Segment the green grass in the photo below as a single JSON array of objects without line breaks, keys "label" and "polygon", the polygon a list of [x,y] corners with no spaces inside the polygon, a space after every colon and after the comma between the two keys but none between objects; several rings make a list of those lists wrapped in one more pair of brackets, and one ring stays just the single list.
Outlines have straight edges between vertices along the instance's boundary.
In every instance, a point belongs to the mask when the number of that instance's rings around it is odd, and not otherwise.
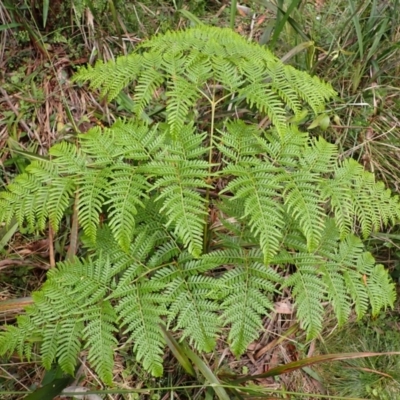
[{"label": "green grass", "polygon": [[[375,358],[366,358],[350,360],[342,362],[321,365],[318,371],[323,378],[328,393],[333,396],[346,396],[385,400],[395,399],[399,397],[400,389],[400,356],[382,356]],[[321,346],[324,352],[334,352],[338,350],[345,352],[364,351],[370,351],[383,352],[397,350],[400,339],[399,326],[400,322],[397,315],[398,309],[392,316],[387,315],[377,320],[351,324],[342,330],[333,332]]]}]

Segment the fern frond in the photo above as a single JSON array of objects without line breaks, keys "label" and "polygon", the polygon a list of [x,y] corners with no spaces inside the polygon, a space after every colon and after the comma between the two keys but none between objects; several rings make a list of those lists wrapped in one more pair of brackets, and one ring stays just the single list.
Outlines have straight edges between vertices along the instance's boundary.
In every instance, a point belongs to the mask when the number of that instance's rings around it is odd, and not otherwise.
[{"label": "fern frond", "polygon": [[122,249],[128,251],[133,235],[135,228],[135,216],[137,213],[137,207],[143,207],[142,199],[147,197],[146,191],[150,186],[147,182],[146,178],[142,175],[137,173],[137,169],[124,163],[115,164],[111,169],[110,175],[111,179],[108,184],[108,189],[104,195],[109,199],[104,203],[108,208],[108,216],[110,220],[110,227],[118,243]]},{"label": "fern frond", "polygon": [[[108,98],[111,101],[131,82],[135,80],[142,68],[143,62],[141,55],[133,53],[127,56],[118,57],[116,61],[105,63],[100,60],[97,62],[95,67],[88,66],[84,68],[79,68],[78,72],[72,77],[73,81],[82,83],[90,80],[90,87],[93,89],[101,89],[101,95]],[[110,80],[110,76],[114,76],[111,82]]]},{"label": "fern frond", "polygon": [[145,161],[153,159],[154,155],[157,154],[164,144],[165,140],[165,131],[158,129],[158,126],[156,125],[150,127],[138,121],[126,121],[118,120],[113,125],[110,134],[113,134],[112,146],[117,148],[119,152],[121,152],[126,160]]},{"label": "fern frond", "polygon": [[203,87],[207,80],[212,77],[212,68],[211,63],[209,58],[202,53],[193,51],[193,52],[185,57],[185,77],[197,87]]},{"label": "fern frond", "polygon": [[269,143],[261,136],[261,132],[255,125],[248,125],[239,119],[234,121],[227,121],[225,130],[219,131],[221,137],[220,142],[217,147],[229,162],[238,163],[242,157],[247,157],[261,154],[269,151]]},{"label": "fern frond", "polygon": [[233,199],[244,199],[244,209],[241,218],[248,218],[252,231],[256,237],[259,237],[261,247],[264,253],[265,261],[267,264],[279,249],[280,241],[282,237],[282,230],[280,229],[284,224],[283,208],[279,201],[281,196],[279,192],[281,188],[280,181],[280,175],[274,173],[278,172],[276,168],[261,161],[255,162],[253,167],[247,166],[243,162],[241,166],[229,166],[225,168],[224,173],[238,177],[228,184],[224,191],[232,191],[234,195]]},{"label": "fern frond", "polygon": [[173,133],[177,132],[208,81],[219,82],[233,94],[237,92],[239,96],[244,98],[251,107],[255,105],[259,112],[267,114],[281,135],[285,133],[286,121],[285,105],[295,113],[299,113],[301,103],[306,103],[317,113],[321,111],[327,98],[331,98],[335,93],[331,86],[283,64],[269,51],[254,43],[250,43],[229,29],[202,26],[179,32],[169,32],[163,35],[156,36],[140,45],[138,50],[141,54],[122,57],[107,64],[100,63],[94,68],[80,69],[75,79],[80,82],[90,81],[93,88],[100,88],[103,95],[108,94],[109,100],[115,98],[119,91],[132,82],[136,82],[134,98],[134,111],[139,118],[157,91],[166,92],[167,113]]},{"label": "fern frond", "polygon": [[21,315],[17,317],[18,327],[10,325],[7,326],[7,330],[3,332],[0,332],[0,355],[10,355],[16,350],[21,360],[25,355],[28,360],[31,360],[32,348],[35,341],[40,341],[42,336],[42,332],[34,326],[32,325],[30,317],[27,315]]},{"label": "fern frond", "polygon": [[317,77],[312,77],[312,84],[310,80],[310,77],[306,72],[297,70],[291,66],[287,66],[286,71],[286,75],[288,79],[288,84],[295,90],[299,97],[305,101],[313,110],[317,114],[322,111],[324,108],[325,101],[330,99],[336,96],[336,93],[330,84],[323,82]]},{"label": "fern frond", "polygon": [[[293,286],[292,293],[295,299],[297,317],[301,322],[302,327],[306,330],[308,339],[315,338],[322,329],[322,325],[324,314],[324,310],[322,303],[325,297],[326,287],[318,276],[318,275],[315,265],[303,263],[303,265],[298,266],[297,271],[285,281],[285,286]],[[310,262],[314,261],[311,257]]]},{"label": "fern frond", "polygon": [[182,54],[178,56],[175,52],[174,54],[165,54],[164,59],[165,63],[164,63],[167,74],[172,78],[167,84],[167,89],[166,96],[168,96],[169,100],[167,104],[167,123],[169,124],[171,131],[173,137],[179,134],[181,129],[187,121],[190,108],[195,104],[197,99],[200,97],[200,93],[192,83],[188,81],[186,77],[180,77],[185,62]]},{"label": "fern frond", "polygon": [[392,196],[389,190],[385,190],[382,183],[376,183],[374,175],[364,170],[363,167],[354,160],[350,159],[335,167],[335,174],[332,180],[326,181],[321,184],[323,197],[330,200],[330,204],[334,212],[335,218],[340,229],[342,238],[355,229],[356,222],[358,221],[364,238],[368,237],[372,231],[375,231],[386,225],[389,221],[393,222],[400,217],[400,213],[399,200],[397,196]]},{"label": "fern frond", "polygon": [[[212,351],[222,327],[230,326],[228,341],[235,355],[241,355],[262,330],[262,318],[272,310],[273,292],[289,286],[297,311],[297,316],[308,337],[313,338],[321,332],[324,315],[323,303],[330,303],[340,325],[347,320],[353,306],[360,319],[371,306],[373,315],[394,304],[395,290],[388,274],[365,249],[357,234],[367,237],[371,232],[400,219],[400,200],[354,160],[338,161],[338,147],[321,138],[316,139],[299,129],[298,121],[309,109],[321,113],[326,100],[335,94],[330,85],[284,64],[265,48],[249,42],[231,30],[200,26],[193,29],[156,36],[140,45],[133,56],[120,57],[117,61],[81,69],[74,79],[87,82],[113,100],[127,87],[132,90],[134,121],[118,120],[110,128],[93,128],[74,143],[61,143],[51,147],[49,158],[39,157],[0,194],[0,222],[16,222],[30,231],[45,230],[47,221],[56,230],[70,207],[76,207],[87,259],[62,262],[48,272],[46,284],[33,296],[34,302],[18,320],[17,325],[0,332],[0,355],[18,351],[20,356],[31,357],[39,342],[43,364],[49,369],[56,360],[65,372],[73,374],[80,349],[87,350],[90,363],[103,381],[111,385],[114,353],[120,338],[131,344],[137,360],[153,375],[160,376],[163,372],[164,338],[159,324],[166,324],[201,351]],[[260,129],[259,120],[267,121],[268,128]]]},{"label": "fern frond", "polygon": [[301,168],[305,171],[315,173],[323,174],[332,172],[336,165],[338,152],[337,146],[327,142],[326,140],[320,137],[321,138],[313,138],[305,148],[302,154],[300,161]]},{"label": "fern frond", "polygon": [[99,217],[102,211],[102,207],[105,201],[105,194],[109,189],[109,179],[112,169],[106,168],[98,170],[91,170],[80,179],[78,181],[79,189],[78,216],[80,223],[81,223],[86,235],[94,242],[96,241],[96,233],[99,222]]},{"label": "fern frond", "polygon": [[219,309],[219,304],[207,296],[215,286],[215,281],[210,277],[200,275],[216,266],[207,259],[205,264],[202,260],[184,262],[185,258],[180,262],[180,260],[168,267],[162,269],[156,273],[154,279],[166,288],[165,295],[169,302],[168,323],[169,326],[174,325],[174,330],[183,329],[182,338],[188,337],[190,340],[199,351],[210,351],[214,348],[219,326],[217,312]]},{"label": "fern frond", "polygon": [[259,250],[247,251],[241,249],[237,251],[231,250],[213,252],[203,257],[209,262],[218,263],[225,266],[231,265],[232,269],[225,273],[218,281],[219,288],[216,294],[222,301],[221,305],[223,312],[221,316],[224,325],[231,325],[228,340],[234,354],[238,357],[245,352],[249,344],[257,338],[262,327],[262,317],[268,314],[274,308],[270,296],[275,290],[275,284],[281,281],[280,276],[272,269],[263,264],[263,255]]},{"label": "fern frond", "polygon": [[57,360],[63,371],[73,376],[82,344],[81,343],[81,338],[84,327],[84,322],[76,318],[71,318],[62,322],[62,326],[59,328],[58,335]]},{"label": "fern frond", "polygon": [[83,338],[86,342],[85,346],[88,350],[88,360],[93,368],[96,370],[102,380],[109,385],[112,385],[113,377],[114,355],[114,349],[118,343],[114,335],[118,330],[115,326],[117,316],[115,311],[109,301],[102,301],[99,305],[89,309],[85,318],[89,321],[83,331]]},{"label": "fern frond", "polygon": [[160,65],[162,65],[163,60],[160,54],[154,53],[145,53],[141,59],[142,65],[142,70],[137,79],[137,83],[135,87],[134,106],[133,110],[140,119],[143,112],[150,101],[156,94],[156,91],[163,82],[165,78],[159,70]]},{"label": "fern frond", "polygon": [[194,189],[210,187],[203,181],[208,175],[208,163],[204,161],[186,160],[176,157],[171,157],[164,161],[155,161],[148,164],[146,170],[156,176],[160,176],[153,185],[153,189],[161,189],[161,194],[157,197],[157,201],[162,201],[163,205],[160,212],[164,211],[168,218],[168,225],[173,225],[177,234],[193,255],[198,256],[201,254],[203,245],[202,240],[203,232],[203,228],[205,221],[205,199]]},{"label": "fern frond", "polygon": [[[74,151],[69,147],[67,154],[61,158],[65,161],[65,165],[60,168],[58,161],[53,160],[52,162],[42,161],[37,161],[32,164],[26,169],[32,179],[37,182],[36,186],[26,198],[32,198],[33,208],[35,212],[35,224],[42,230],[47,216],[54,231],[58,231],[59,226],[76,188],[76,177],[78,173],[82,173],[85,169],[84,161],[82,156],[76,158]],[[47,211],[39,211],[43,209]]]},{"label": "fern frond", "polygon": [[351,304],[349,296],[346,289],[345,280],[338,265],[332,262],[328,262],[319,269],[322,275],[322,280],[324,283],[327,290],[327,296],[328,300],[332,305],[340,327],[347,321],[351,311]]},{"label": "fern frond", "polygon": [[52,163],[56,165],[58,174],[64,174],[73,175],[82,174],[85,172],[86,168],[87,159],[86,155],[83,155],[79,148],[76,146],[67,142],[61,142],[51,147],[49,154],[56,158],[52,159]]},{"label": "fern frond", "polygon": [[312,174],[308,174],[303,171],[295,171],[286,175],[287,183],[283,193],[284,203],[290,216],[299,223],[301,229],[307,240],[307,246],[309,251],[313,251],[318,245],[320,241],[325,222],[325,211],[320,202],[320,195],[318,186],[316,184],[318,177]]},{"label": "fern frond", "polygon": [[156,293],[163,288],[151,281],[149,282],[140,282],[132,284],[130,294],[123,297],[116,306],[116,310],[119,316],[118,321],[127,329],[123,332],[129,334],[130,340],[134,341],[134,349],[137,360],[143,364],[144,368],[155,376],[161,376],[163,372],[163,368],[162,363],[164,351],[164,339],[159,326],[163,323],[162,316],[166,315],[166,309],[164,305],[165,300],[163,296]]},{"label": "fern frond", "polygon": [[102,166],[106,166],[115,161],[120,162],[125,153],[125,148],[117,142],[115,136],[120,134],[116,132],[122,121],[119,121],[114,124],[112,129],[106,128],[102,129],[99,127],[92,128],[84,134],[79,135],[79,142],[81,151],[87,155],[88,166],[99,168]]},{"label": "fern frond", "polygon": [[261,83],[251,83],[238,90],[239,95],[244,97],[249,105],[257,109],[268,116],[274,125],[277,131],[280,135],[284,135],[286,128],[286,116],[283,104],[279,98],[278,95],[268,89],[268,85]]},{"label": "fern frond", "polygon": [[388,307],[393,307],[396,296],[396,290],[394,284],[383,265],[380,264],[375,266],[370,275],[367,279],[367,284],[366,282],[369,297],[372,309],[372,315],[377,316],[382,309],[386,309]]},{"label": "fern frond", "polygon": [[294,88],[290,83],[290,74],[288,68],[283,64],[279,62],[275,62],[274,64],[270,63],[270,67],[268,69],[268,74],[271,80],[271,85],[273,89],[280,97],[285,105],[289,107],[292,112],[297,116],[301,113],[301,103],[298,94]]}]

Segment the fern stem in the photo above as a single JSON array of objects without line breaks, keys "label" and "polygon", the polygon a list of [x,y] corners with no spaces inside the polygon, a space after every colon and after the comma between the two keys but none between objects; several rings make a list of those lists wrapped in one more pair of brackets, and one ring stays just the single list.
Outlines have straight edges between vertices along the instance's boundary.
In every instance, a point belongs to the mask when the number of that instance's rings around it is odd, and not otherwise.
[{"label": "fern stem", "polygon": [[[209,145],[210,147],[208,161],[209,167],[208,171],[207,184],[210,184],[212,181],[212,169],[213,165],[212,161],[214,145],[214,139],[215,119],[216,107],[220,102],[224,101],[227,97],[231,96],[231,92],[217,100],[215,100],[215,93],[216,85],[213,85],[213,89],[212,96],[207,96],[207,94],[201,91],[202,95],[209,101],[211,108],[211,117],[210,128]],[[205,218],[206,218],[204,227],[203,240],[203,253],[206,253],[208,248],[208,217],[209,213],[208,211],[211,193],[211,188],[207,186],[206,193],[206,205],[207,209]]]},{"label": "fern stem", "polygon": [[[210,184],[212,180],[211,173],[212,175],[212,166],[213,144],[213,140],[215,116],[216,105],[218,104],[218,100],[217,102],[214,101],[215,97],[215,88],[214,90],[212,98],[213,99],[209,99],[211,106],[211,119],[209,145],[210,145],[208,162],[209,166],[208,172],[207,183]],[[208,248],[208,222],[209,212],[208,212],[210,197],[210,189],[209,185],[206,190],[206,205],[207,209],[206,212],[203,239],[203,253],[206,253]]]}]

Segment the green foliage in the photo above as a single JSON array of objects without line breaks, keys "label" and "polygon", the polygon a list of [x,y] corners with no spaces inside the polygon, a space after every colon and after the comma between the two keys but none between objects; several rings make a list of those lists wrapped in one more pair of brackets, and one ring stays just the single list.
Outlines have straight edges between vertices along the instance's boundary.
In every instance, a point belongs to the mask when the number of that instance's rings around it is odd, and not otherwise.
[{"label": "green foliage", "polygon": [[[274,293],[285,287],[291,288],[299,319],[309,338],[315,337],[322,329],[325,302],[331,303],[340,325],[347,321],[352,307],[360,318],[371,308],[373,316],[394,303],[395,291],[387,273],[365,249],[359,235],[365,238],[383,225],[397,221],[400,216],[399,198],[393,196],[354,160],[338,161],[336,146],[302,132],[293,122],[307,106],[316,113],[323,111],[325,101],[334,95],[332,88],[316,78],[284,65],[267,50],[249,42],[229,30],[201,27],[156,37],[140,46],[135,54],[119,58],[114,62],[81,69],[74,79],[87,81],[112,101],[126,86],[133,85],[134,119],[117,121],[113,126],[102,130],[95,128],[79,136],[76,144],[59,143],[50,150],[51,159],[36,160],[0,196],[0,220],[9,223],[15,215],[19,224],[32,231],[44,229],[48,220],[55,231],[74,201],[89,258],[59,264],[50,272],[43,288],[34,295],[35,303],[18,321],[18,327],[11,327],[0,335],[0,354],[16,352],[29,358],[34,341],[40,341],[43,364],[48,367],[57,359],[64,371],[72,373],[80,349],[88,349],[88,360],[104,381],[111,384],[114,352],[119,339],[133,344],[133,351],[146,370],[161,376],[164,338],[159,325],[165,324],[185,338],[199,351],[211,351],[224,326],[231,328],[227,339],[235,355],[241,355],[262,330],[262,319],[273,309]],[[271,127],[263,129],[257,118],[269,119]],[[244,115],[241,119],[235,117],[238,110]],[[124,335],[117,340],[116,332]]]}]

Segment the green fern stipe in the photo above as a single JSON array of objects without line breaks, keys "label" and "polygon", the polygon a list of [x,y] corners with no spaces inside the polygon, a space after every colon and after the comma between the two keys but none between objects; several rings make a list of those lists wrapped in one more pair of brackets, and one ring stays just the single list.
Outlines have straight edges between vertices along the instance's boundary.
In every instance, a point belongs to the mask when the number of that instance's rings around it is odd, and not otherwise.
[{"label": "green fern stipe", "polygon": [[134,54],[80,69],[74,80],[87,83],[111,101],[123,94],[133,100],[133,118],[117,121],[107,129],[94,128],[78,136],[76,143],[61,142],[50,149],[50,157],[35,161],[0,194],[0,221],[8,224],[15,218],[24,230],[30,232],[44,231],[49,223],[55,231],[69,220],[65,216],[77,209],[84,258],[60,263],[48,273],[46,284],[33,295],[34,303],[17,322],[0,333],[0,354],[18,354],[29,359],[34,351],[42,357],[43,365],[49,369],[56,360],[65,372],[73,374],[80,351],[86,350],[91,365],[104,382],[111,385],[115,351],[122,346],[133,354],[146,370],[157,376],[163,375],[164,337],[160,327],[164,325],[180,338],[186,338],[197,351],[211,352],[222,334],[236,356],[240,356],[261,332],[263,319],[272,311],[275,294],[290,290],[299,321],[311,339],[322,331],[325,309],[322,303],[329,303],[339,323],[344,325],[353,309],[359,318],[370,311],[375,316],[383,309],[393,306],[396,292],[387,272],[365,249],[362,240],[381,227],[400,220],[399,199],[353,159],[338,161],[338,148],[322,138],[311,137],[294,123],[308,113],[318,114],[335,94],[330,85],[282,63],[266,49],[248,41],[230,30],[202,26],[194,29],[157,36],[139,46]]}]

